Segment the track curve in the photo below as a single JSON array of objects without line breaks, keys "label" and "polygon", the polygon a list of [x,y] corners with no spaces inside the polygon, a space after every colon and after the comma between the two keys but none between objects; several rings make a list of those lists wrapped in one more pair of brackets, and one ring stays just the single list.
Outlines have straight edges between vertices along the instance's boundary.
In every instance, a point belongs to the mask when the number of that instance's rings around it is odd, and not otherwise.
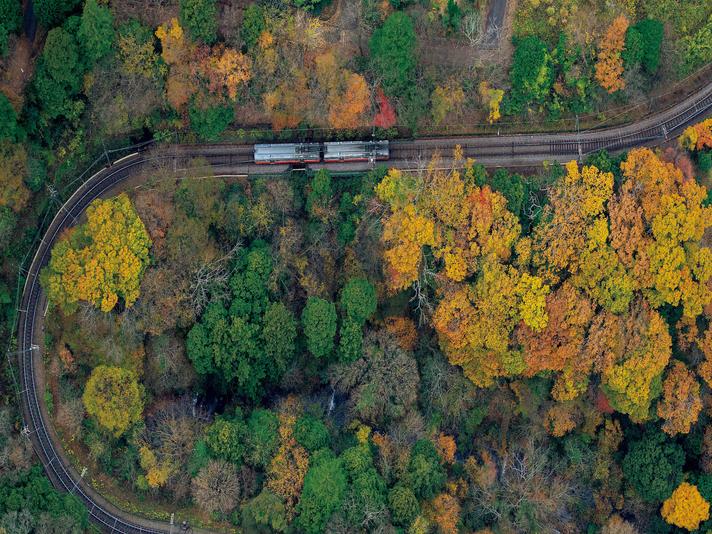
[{"label": "track curve", "polygon": [[[180,528],[167,523],[149,520],[124,512],[98,494],[70,464],[53,429],[44,403],[39,340],[43,334],[43,306],[46,300],[39,282],[39,271],[48,263],[52,246],[63,230],[75,224],[90,202],[122,184],[130,177],[156,163],[171,165],[178,174],[195,158],[203,158],[215,174],[275,174],[285,170],[287,166],[257,166],[252,161],[252,145],[173,145],[151,149],[146,149],[116,161],[83,182],[56,214],[42,239],[29,268],[19,309],[18,334],[22,411],[27,434],[49,478],[58,489],[76,494],[86,507],[93,523],[106,532],[128,534],[166,534],[181,532]],[[532,165],[542,161],[580,159],[587,154],[603,149],[618,151],[641,145],[656,144],[678,134],[683,127],[701,117],[712,114],[712,83],[708,83],[703,89],[676,105],[633,124],[615,128],[554,134],[465,137],[392,141],[389,165],[403,169],[419,167],[437,153],[445,153],[460,144],[465,157],[473,157],[485,165],[498,166]],[[322,164],[311,166],[317,168],[325,167],[337,171],[357,171],[372,168],[368,163]],[[205,533],[209,531],[193,528],[190,532]]]}]

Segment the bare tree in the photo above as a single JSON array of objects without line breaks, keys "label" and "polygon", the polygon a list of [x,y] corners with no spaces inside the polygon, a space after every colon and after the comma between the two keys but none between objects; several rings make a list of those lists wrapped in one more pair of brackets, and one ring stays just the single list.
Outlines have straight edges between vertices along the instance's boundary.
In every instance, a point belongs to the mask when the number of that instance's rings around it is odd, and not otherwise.
[{"label": "bare tree", "polygon": [[209,513],[218,512],[224,514],[231,512],[239,502],[240,490],[238,475],[234,465],[228,462],[220,460],[211,460],[198,474],[192,481],[192,493],[194,501],[202,508]]},{"label": "bare tree", "polygon": [[[561,533],[578,532],[575,522],[576,515],[571,507],[578,489],[575,479],[564,474],[566,472],[555,458],[542,438],[531,433],[521,438],[496,461],[487,453],[482,454],[490,459],[490,467],[494,467],[494,477],[479,477],[471,486],[474,499],[483,514],[493,519],[508,531],[519,533],[532,532]],[[523,506],[527,506],[529,514],[516,513]]]},{"label": "bare tree", "polygon": [[473,10],[467,13],[463,19],[461,28],[464,35],[473,48],[478,47],[482,42],[482,35],[481,26],[482,24],[481,15],[479,10]]},{"label": "bare tree", "polygon": [[226,254],[208,263],[202,265],[193,273],[190,284],[190,303],[198,316],[211,300],[219,300],[225,297],[227,293],[227,285],[232,272],[230,265],[232,259],[239,251],[242,247],[241,242],[237,242]]},{"label": "bare tree", "polygon": [[434,310],[430,298],[429,289],[433,287],[433,283],[436,273],[434,266],[429,265],[427,257],[423,253],[422,258],[422,266],[418,278],[412,285],[414,293],[411,299],[415,306],[415,310],[419,315],[419,323],[421,326],[428,323],[428,319],[432,316]]},{"label": "bare tree", "polygon": [[56,423],[61,427],[73,438],[80,434],[82,422],[85,416],[84,406],[80,398],[76,398],[65,401],[61,401],[58,405],[55,418]]}]

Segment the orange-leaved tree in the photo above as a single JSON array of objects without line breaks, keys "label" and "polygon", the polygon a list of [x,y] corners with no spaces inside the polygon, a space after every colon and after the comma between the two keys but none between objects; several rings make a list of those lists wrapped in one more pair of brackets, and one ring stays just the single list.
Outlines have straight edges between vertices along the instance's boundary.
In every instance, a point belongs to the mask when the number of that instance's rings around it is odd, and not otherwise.
[{"label": "orange-leaved tree", "polygon": [[26,205],[31,193],[25,185],[24,180],[27,174],[27,154],[24,148],[20,145],[14,145],[3,141],[0,145],[0,208],[6,207],[16,212],[21,211]]},{"label": "orange-leaved tree", "polygon": [[573,399],[585,390],[588,384],[588,379],[593,363],[585,351],[586,332],[595,312],[593,303],[579,290],[569,282],[564,282],[560,287],[546,297],[546,310],[548,317],[548,323],[545,328],[538,331],[523,325],[517,330],[517,338],[524,348],[524,359],[526,364],[525,375],[533,376],[544,371],[554,371],[558,373],[552,393],[557,400],[566,400]]},{"label": "orange-leaved tree", "polygon": [[683,133],[678,140],[681,147],[691,151],[697,151],[712,148],[712,118],[700,122],[685,129]]},{"label": "orange-leaved tree", "polygon": [[67,231],[53,247],[50,262],[41,272],[41,282],[52,302],[59,305],[64,312],[71,313],[76,309],[79,301],[86,301],[106,312],[111,311],[121,297],[128,308],[138,299],[141,277],[149,261],[150,237],[127,195],[123,193],[114,198],[94,200],[86,210],[87,222]]},{"label": "orange-leaved tree", "polygon": [[658,415],[664,419],[662,429],[668,434],[673,436],[679,433],[687,434],[691,427],[697,420],[702,407],[702,402],[700,396],[700,385],[693,373],[688,370],[684,363],[676,360],[669,370],[663,384],[663,397],[657,408]]},{"label": "orange-leaved tree", "polygon": [[315,57],[315,81],[313,90],[322,97],[321,101],[327,103],[329,124],[332,128],[353,128],[365,124],[365,114],[370,108],[370,94],[367,83],[364,77],[343,67],[334,52],[330,51]]},{"label": "orange-leaved tree", "polygon": [[202,66],[209,83],[209,88],[210,92],[217,94],[224,92],[229,99],[234,101],[237,97],[239,87],[251,79],[251,61],[249,57],[234,49],[225,47],[222,45],[217,45],[206,59]]},{"label": "orange-leaved tree", "polygon": [[624,66],[623,64],[622,53],[625,46],[625,38],[629,23],[628,19],[624,15],[620,15],[613,21],[600,41],[599,46],[598,58],[595,67],[595,77],[599,84],[611,94],[625,87],[625,82],[623,78]]},{"label": "orange-leaved tree", "polygon": [[440,493],[432,502],[428,508],[430,518],[438,527],[440,532],[444,534],[456,534],[458,531],[458,524],[460,513],[460,503],[455,497],[447,493]]},{"label": "orange-leaved tree", "polygon": [[161,42],[162,56],[169,69],[166,90],[167,99],[175,109],[180,110],[185,106],[193,95],[203,88],[210,93],[232,101],[236,99],[240,86],[249,81],[252,75],[252,59],[239,51],[219,44],[211,48],[192,43],[176,18],[158,27],[155,33]]},{"label": "orange-leaved tree", "polygon": [[698,366],[697,371],[699,375],[709,387],[712,387],[712,325],[710,325],[703,336],[702,336],[697,340],[697,344],[702,352],[705,358]]}]

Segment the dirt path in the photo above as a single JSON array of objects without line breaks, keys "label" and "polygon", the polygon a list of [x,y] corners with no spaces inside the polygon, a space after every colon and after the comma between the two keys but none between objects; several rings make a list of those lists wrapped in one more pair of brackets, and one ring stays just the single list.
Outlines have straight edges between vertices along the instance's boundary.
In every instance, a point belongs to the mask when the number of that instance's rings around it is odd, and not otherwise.
[{"label": "dirt path", "polygon": [[23,100],[23,95],[25,86],[32,77],[34,66],[32,62],[32,43],[25,37],[23,36],[17,39],[16,44],[9,52],[7,62],[4,67],[0,84],[0,89],[17,108],[21,107]]}]

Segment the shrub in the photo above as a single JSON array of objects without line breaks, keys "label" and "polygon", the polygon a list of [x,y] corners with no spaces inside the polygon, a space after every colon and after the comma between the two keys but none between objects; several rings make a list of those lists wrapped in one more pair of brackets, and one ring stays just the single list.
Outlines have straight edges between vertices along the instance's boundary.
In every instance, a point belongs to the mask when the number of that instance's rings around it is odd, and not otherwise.
[{"label": "shrub", "polygon": [[276,415],[268,409],[255,409],[250,416],[247,423],[247,441],[246,460],[252,465],[257,467],[266,468],[277,450],[279,443],[279,421]]},{"label": "shrub", "polygon": [[345,314],[356,322],[361,325],[375,313],[377,305],[377,300],[375,288],[368,280],[361,278],[353,278],[347,282],[342,291],[340,303],[341,308]]},{"label": "shrub", "polygon": [[201,140],[216,140],[231,123],[234,117],[234,111],[231,105],[227,104],[220,104],[209,106],[205,108],[198,104],[197,100],[193,99],[189,107],[189,116],[191,128]]}]

